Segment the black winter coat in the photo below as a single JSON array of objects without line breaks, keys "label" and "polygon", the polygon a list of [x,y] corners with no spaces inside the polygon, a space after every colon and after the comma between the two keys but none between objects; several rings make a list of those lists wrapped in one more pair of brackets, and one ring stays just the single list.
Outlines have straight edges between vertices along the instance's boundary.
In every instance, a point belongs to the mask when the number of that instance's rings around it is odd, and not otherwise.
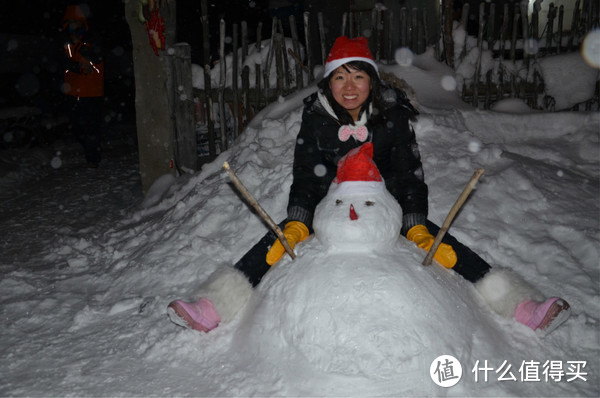
[{"label": "black winter coat", "polygon": [[[372,141],[374,150],[373,159],[379,170],[389,192],[397,199],[403,211],[403,232],[417,224],[425,224],[428,208],[428,188],[424,181],[423,171],[418,148],[413,130],[408,121],[415,116],[416,112],[402,91],[391,90],[387,94],[384,108],[376,118],[370,117],[366,125],[369,131],[368,141]],[[295,148],[293,170],[293,181],[290,192],[288,206],[288,220],[301,221],[311,229],[314,211],[317,205],[327,193],[330,185],[336,174],[338,161],[351,150],[363,144],[352,137],[344,143],[338,139],[339,122],[326,111],[315,93],[304,100],[305,105],[302,117],[302,122]]]}]

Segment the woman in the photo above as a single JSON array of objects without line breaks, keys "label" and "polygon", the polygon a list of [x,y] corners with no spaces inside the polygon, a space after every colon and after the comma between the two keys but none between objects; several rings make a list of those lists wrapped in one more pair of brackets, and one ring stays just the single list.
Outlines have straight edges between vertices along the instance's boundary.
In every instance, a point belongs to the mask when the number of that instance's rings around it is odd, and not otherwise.
[{"label": "woman", "polygon": [[[415,135],[409,123],[417,114],[404,93],[384,86],[379,78],[377,66],[364,38],[350,39],[344,36],[337,38],[327,59],[323,78],[319,84],[319,91],[305,99],[301,128],[297,138],[294,156],[293,175],[283,232],[292,248],[311,234],[314,209],[326,194],[336,174],[338,160],[351,150],[369,141],[373,144],[373,159],[389,191],[402,207],[403,217],[402,234],[426,251],[430,249],[439,228],[427,220],[427,190]],[[473,283],[494,310],[508,317],[512,316],[533,329],[552,330],[566,319],[570,312],[568,302],[556,297],[545,300],[542,295],[514,274],[504,270],[494,270],[479,256],[447,234],[434,257],[441,265],[452,269]],[[259,242],[233,267],[224,267],[216,271],[201,288],[202,298],[195,302],[174,301],[168,305],[168,313],[172,321],[182,326],[208,332],[223,322],[231,320],[247,301],[252,291],[272,265],[279,261],[285,250],[274,233],[270,232]]]}]

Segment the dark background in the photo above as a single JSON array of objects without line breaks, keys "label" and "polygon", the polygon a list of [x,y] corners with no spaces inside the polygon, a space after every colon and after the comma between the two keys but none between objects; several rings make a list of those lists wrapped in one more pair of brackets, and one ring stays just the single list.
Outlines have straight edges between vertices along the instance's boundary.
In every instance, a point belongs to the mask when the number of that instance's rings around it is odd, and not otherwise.
[{"label": "dark background", "polygon": [[[105,64],[105,95],[108,120],[120,118],[127,114],[133,113],[134,93],[133,69],[131,37],[124,11],[125,6],[123,0],[38,0],[20,1],[3,1],[0,16],[0,107],[26,105],[38,107],[44,112],[59,112],[63,98],[60,88],[62,83],[63,42],[67,39],[61,25],[65,9],[68,4],[88,4],[90,12],[88,20],[90,28],[100,36]],[[227,23],[227,35],[231,35],[233,23],[237,23],[241,33],[241,20],[248,21],[248,39],[250,43],[255,41],[258,22],[263,21],[262,40],[270,37],[271,21],[274,14],[280,17],[287,32],[288,13],[295,13],[302,20],[302,0],[288,0],[289,8],[269,11],[269,0],[209,0],[208,5],[211,49],[209,63],[218,59],[219,41],[219,24],[222,17]],[[177,42],[189,42],[192,48],[192,62],[201,65],[205,62],[202,43],[201,5],[200,0],[179,0],[174,3],[177,8]],[[230,51],[231,42],[225,48]]]}]

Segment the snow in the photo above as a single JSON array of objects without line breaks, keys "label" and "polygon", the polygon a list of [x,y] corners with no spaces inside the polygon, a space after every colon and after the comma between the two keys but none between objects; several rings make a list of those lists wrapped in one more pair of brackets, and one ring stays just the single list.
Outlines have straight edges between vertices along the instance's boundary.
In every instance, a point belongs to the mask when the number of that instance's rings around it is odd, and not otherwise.
[{"label": "snow", "polygon": [[[595,83],[599,78],[598,68],[594,68],[587,64],[582,54],[576,52],[542,59],[539,63],[542,75],[544,80],[546,94],[556,99],[555,108],[559,110],[567,109],[579,103],[591,99],[594,93]],[[567,79],[570,83],[567,85],[563,84]]]},{"label": "snow", "polygon": [[[142,199],[136,155],[116,144],[106,149],[106,160],[98,170],[85,169],[75,146],[41,148],[36,152],[3,151],[2,162],[13,170],[2,174],[3,204],[0,213],[1,243],[0,260],[1,339],[0,396],[547,396],[600,396],[600,269],[599,265],[600,213],[600,115],[596,112],[559,113],[511,111],[510,103],[502,112],[475,110],[462,103],[446,81],[453,73],[425,54],[406,66],[381,66],[414,87],[422,112],[414,126],[430,191],[430,219],[440,225],[474,170],[483,166],[486,171],[449,231],[495,266],[510,268],[549,296],[558,294],[572,304],[572,318],[545,338],[513,320],[494,315],[468,281],[436,265],[425,268],[420,263],[426,254],[401,238],[394,246],[370,254],[330,252],[314,237],[296,246],[296,260],[285,258],[266,275],[246,307],[233,321],[205,334],[178,327],[168,320],[165,307],[173,298],[192,298],[198,286],[219,266],[236,262],[268,229],[233,189],[221,165],[226,160],[265,210],[277,221],[285,217],[295,139],[301,123],[301,99],[311,88],[272,104],[256,116],[234,146],[195,174],[160,178],[147,197]],[[452,388],[437,387],[428,373],[434,358],[446,354],[455,356],[463,366],[462,380]],[[517,381],[499,381],[513,374]]]}]

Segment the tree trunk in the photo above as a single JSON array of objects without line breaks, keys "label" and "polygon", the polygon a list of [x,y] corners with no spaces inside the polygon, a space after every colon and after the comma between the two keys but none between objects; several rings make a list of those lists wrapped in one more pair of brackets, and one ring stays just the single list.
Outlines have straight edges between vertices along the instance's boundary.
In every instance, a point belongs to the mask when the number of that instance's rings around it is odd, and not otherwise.
[{"label": "tree trunk", "polygon": [[[145,25],[138,20],[138,1],[125,0],[125,12],[132,38],[133,60],[134,66],[136,123],[139,152],[139,165],[143,192],[147,193],[152,184],[161,176],[167,174],[175,174],[174,153],[174,127],[171,106],[168,96],[172,94],[170,89],[169,62],[165,49],[159,51],[158,57],[154,52],[150,44]],[[175,40],[175,0],[161,1],[160,15],[164,18],[165,28],[165,47],[169,48]]]}]

